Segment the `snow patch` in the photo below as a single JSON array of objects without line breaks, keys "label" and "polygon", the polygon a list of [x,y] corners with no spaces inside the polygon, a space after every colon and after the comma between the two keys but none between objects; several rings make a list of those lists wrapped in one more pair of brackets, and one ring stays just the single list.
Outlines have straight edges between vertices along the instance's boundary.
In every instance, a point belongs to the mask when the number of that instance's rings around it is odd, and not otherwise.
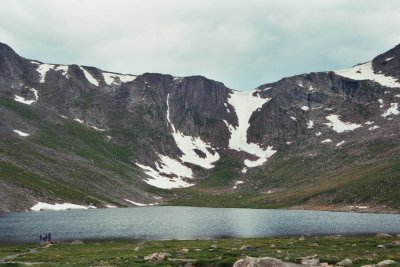
[{"label": "snow patch", "polygon": [[84,209],[95,208],[97,207],[91,206],[85,206],[68,203],[58,204],[59,203],[52,204],[40,202],[37,203],[37,204],[30,208],[30,210],[34,211],[49,210],[63,210],[80,209]]},{"label": "snow patch", "polygon": [[333,130],[338,133],[344,133],[342,132],[352,131],[363,126],[360,124],[352,123],[348,122],[344,122],[340,120],[338,115],[331,114],[325,118],[331,122],[327,123],[323,123],[330,127],[332,127],[332,131]]},{"label": "snow patch", "polygon": [[106,205],[107,208],[117,208],[117,206],[111,205]]},{"label": "snow patch", "polygon": [[316,136],[321,136],[323,134],[320,132],[315,133]]},{"label": "snow patch", "polygon": [[367,129],[371,131],[377,129],[381,127],[377,125],[375,125]]},{"label": "snow patch", "polygon": [[385,59],[385,62],[392,60],[394,57],[389,57]]},{"label": "snow patch", "polygon": [[16,95],[15,96],[14,100],[21,103],[25,104],[30,105],[33,103],[37,102],[39,98],[38,93],[38,91],[36,89],[32,88],[29,90],[32,91],[34,93],[35,99],[33,100],[27,100],[24,98],[20,96]]},{"label": "snow patch", "polygon": [[73,120],[79,123],[84,124],[84,121],[77,118],[76,118]]},{"label": "snow patch", "polygon": [[314,86],[310,85],[308,89],[309,89],[309,92],[313,93],[311,92],[315,92],[315,88],[312,87]]},{"label": "snow patch", "polygon": [[287,141],[286,144],[289,145],[293,143],[292,141]]},{"label": "snow patch", "polygon": [[[157,170],[156,170],[149,166],[143,165],[138,163],[134,163],[138,166],[144,170],[145,170],[145,174],[146,174],[152,178],[143,181],[155,187],[166,189],[178,188],[183,187],[188,187],[193,185],[182,180],[182,178],[178,176],[179,177],[167,177],[162,175],[162,166],[160,166],[157,162],[156,165]],[[189,170],[186,170],[188,174],[190,173],[187,178],[191,178],[192,176],[192,170],[183,165],[176,161],[176,165],[178,165],[180,170],[184,167],[185,167]]]},{"label": "snow patch", "polygon": [[338,147],[344,144],[345,142],[346,141],[342,141],[338,143],[337,142],[336,147]]},{"label": "snow patch", "polygon": [[63,75],[67,78],[69,78],[68,74],[69,66],[67,65],[59,65],[57,66],[53,69],[62,73],[62,75]]},{"label": "snow patch", "polygon": [[123,83],[130,82],[136,79],[137,76],[136,75],[124,74],[120,74],[107,72],[103,72],[102,74],[104,78],[104,80],[108,85],[119,84]]},{"label": "snow patch", "polygon": [[19,136],[24,137],[30,136],[30,134],[17,130],[14,129],[13,131],[19,135]]},{"label": "snow patch", "polygon": [[293,121],[297,121],[297,119],[295,117],[291,116],[290,117]]},{"label": "snow patch", "polygon": [[87,81],[96,86],[100,85],[99,84],[99,82],[87,71],[84,67],[80,66],[80,68],[83,72],[87,80]]},{"label": "snow patch", "polygon": [[48,64],[38,64],[37,70],[40,76],[40,80],[39,81],[40,83],[44,83],[45,82],[45,78],[48,71],[54,67],[54,65]]},{"label": "snow patch", "polygon": [[389,109],[388,109],[380,116],[385,117],[386,117],[390,115],[399,115],[400,113],[400,111],[398,109],[398,103],[391,103],[391,105]]},{"label": "snow patch", "polygon": [[394,77],[388,76],[381,74],[374,73],[372,66],[372,62],[368,62],[363,64],[355,66],[351,68],[337,71],[335,73],[340,76],[345,77],[356,80],[371,80],[376,82],[384,86],[393,88],[396,87],[400,87],[400,84]]},{"label": "snow patch", "polygon": [[150,204],[147,204],[136,202],[133,201],[128,199],[124,199],[125,201],[135,205],[138,206],[147,206]]},{"label": "snow patch", "polygon": [[368,121],[363,124],[370,125],[371,125],[375,122],[373,121]]},{"label": "snow patch", "polygon": [[244,181],[235,181],[235,183],[233,187],[233,189],[237,189],[237,186],[244,183]]},{"label": "snow patch", "polygon": [[400,94],[396,94],[398,95],[395,95],[395,97],[400,98]]},{"label": "snow patch", "polygon": [[307,106],[303,106],[300,108],[304,111],[308,111],[309,109],[309,107]]},{"label": "snow patch", "polygon": [[378,99],[378,101],[380,104],[380,108],[383,108],[384,106],[384,104],[383,99]]},{"label": "snow patch", "polygon": [[309,122],[308,120],[307,127],[308,129],[312,129],[314,125],[314,123],[311,119]]},{"label": "snow patch", "polygon": [[271,99],[269,98],[261,98],[259,95],[253,96],[254,91],[246,91],[242,92],[236,91],[232,91],[228,100],[229,103],[234,109],[238,118],[238,126],[236,127],[224,120],[231,134],[228,147],[238,151],[243,151],[258,157],[258,160],[251,160],[245,159],[244,164],[248,167],[255,167],[261,165],[266,162],[269,157],[276,153],[272,146],[268,146],[267,149],[262,149],[257,143],[247,143],[247,131],[250,126],[249,120],[254,111],[261,107]]},{"label": "snow patch", "polygon": [[322,141],[320,142],[322,143],[330,143],[333,141],[330,139],[326,139]]},{"label": "snow patch", "polygon": [[103,132],[107,130],[105,129],[99,128],[95,126],[87,125],[88,126],[97,131]]},{"label": "snow patch", "polygon": [[240,171],[243,173],[247,173],[248,169],[245,167]]},{"label": "snow patch", "polygon": [[[167,120],[170,124],[173,130],[172,134],[177,146],[182,152],[184,154],[179,158],[184,162],[191,163],[207,169],[210,169],[214,167],[213,163],[219,160],[220,156],[210,144],[205,142],[199,137],[186,136],[178,130],[177,131],[170,118],[169,93],[167,99]],[[196,149],[197,150],[201,151],[205,157],[200,156],[196,153]],[[209,149],[210,150],[214,151],[214,154],[210,153]]]}]

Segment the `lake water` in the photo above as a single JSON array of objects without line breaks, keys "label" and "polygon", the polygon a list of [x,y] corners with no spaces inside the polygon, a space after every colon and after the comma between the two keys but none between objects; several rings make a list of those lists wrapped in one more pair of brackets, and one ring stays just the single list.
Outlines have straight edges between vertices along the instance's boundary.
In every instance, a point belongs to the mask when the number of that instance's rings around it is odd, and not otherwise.
[{"label": "lake water", "polygon": [[138,208],[104,209],[7,213],[0,214],[0,242],[5,243],[28,242],[39,242],[39,234],[51,232],[53,240],[64,241],[72,240],[143,239],[155,240],[170,239],[205,239],[223,237],[236,237],[245,238],[294,235],[373,234],[381,232],[390,233],[400,233],[400,215],[378,214],[366,214],[335,212],[247,209],[214,208],[174,207],[142,207]]}]

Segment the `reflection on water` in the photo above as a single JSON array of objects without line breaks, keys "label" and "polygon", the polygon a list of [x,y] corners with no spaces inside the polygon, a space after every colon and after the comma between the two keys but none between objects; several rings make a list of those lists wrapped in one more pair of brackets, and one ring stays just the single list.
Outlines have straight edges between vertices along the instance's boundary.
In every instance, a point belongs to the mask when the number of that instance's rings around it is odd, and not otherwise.
[{"label": "reflection on water", "polygon": [[203,239],[223,237],[260,237],[290,235],[319,235],[342,234],[371,234],[379,232],[394,233],[400,232],[400,215],[368,214],[304,211],[245,209],[199,208],[185,207],[142,207],[138,208],[110,209],[86,210],[52,211],[0,214],[0,242],[38,242],[40,233],[51,232],[54,240],[93,239]]}]

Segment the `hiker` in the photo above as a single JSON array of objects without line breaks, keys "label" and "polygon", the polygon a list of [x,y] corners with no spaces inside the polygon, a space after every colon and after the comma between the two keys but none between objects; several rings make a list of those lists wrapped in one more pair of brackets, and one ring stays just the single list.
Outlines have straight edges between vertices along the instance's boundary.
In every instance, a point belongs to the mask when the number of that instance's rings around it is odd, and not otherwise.
[{"label": "hiker", "polygon": [[40,234],[40,239],[41,243],[43,240],[43,236],[44,235]]},{"label": "hiker", "polygon": [[48,241],[51,242],[51,233],[48,233],[47,238],[48,236]]}]

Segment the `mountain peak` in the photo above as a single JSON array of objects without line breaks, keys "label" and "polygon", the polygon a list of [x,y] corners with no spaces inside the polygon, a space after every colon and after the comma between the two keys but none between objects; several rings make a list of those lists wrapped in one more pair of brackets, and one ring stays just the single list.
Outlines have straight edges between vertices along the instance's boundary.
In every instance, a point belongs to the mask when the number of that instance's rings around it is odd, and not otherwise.
[{"label": "mountain peak", "polygon": [[374,71],[377,73],[381,73],[385,75],[394,77],[395,79],[400,80],[400,43],[393,48],[384,53],[381,54],[374,58],[372,62]]},{"label": "mountain peak", "polygon": [[11,47],[4,43],[0,42],[0,52],[1,54],[8,53],[15,53],[15,52]]}]

